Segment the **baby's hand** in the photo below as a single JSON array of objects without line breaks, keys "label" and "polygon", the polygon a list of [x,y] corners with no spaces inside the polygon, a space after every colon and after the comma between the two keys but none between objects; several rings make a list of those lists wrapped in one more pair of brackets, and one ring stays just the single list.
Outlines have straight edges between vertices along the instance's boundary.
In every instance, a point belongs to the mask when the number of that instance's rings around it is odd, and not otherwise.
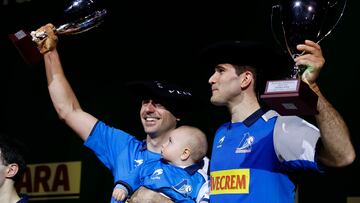
[{"label": "baby's hand", "polygon": [[116,201],[122,201],[124,200],[126,196],[126,192],[122,189],[115,187],[113,191],[112,196]]}]

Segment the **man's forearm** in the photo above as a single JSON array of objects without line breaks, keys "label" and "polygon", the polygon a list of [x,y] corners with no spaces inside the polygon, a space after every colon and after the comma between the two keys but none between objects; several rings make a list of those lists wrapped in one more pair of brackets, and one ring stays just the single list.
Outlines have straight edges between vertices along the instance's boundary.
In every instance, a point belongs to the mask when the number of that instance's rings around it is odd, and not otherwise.
[{"label": "man's forearm", "polygon": [[341,115],[339,113],[326,99],[321,93],[317,85],[315,84],[311,87],[317,94],[319,96],[318,101],[317,108],[319,112],[315,117],[320,130],[323,147],[318,153],[318,157],[321,162],[326,165],[335,167],[344,166],[351,164],[355,158],[355,152],[353,146],[351,142],[349,131],[347,126]]}]

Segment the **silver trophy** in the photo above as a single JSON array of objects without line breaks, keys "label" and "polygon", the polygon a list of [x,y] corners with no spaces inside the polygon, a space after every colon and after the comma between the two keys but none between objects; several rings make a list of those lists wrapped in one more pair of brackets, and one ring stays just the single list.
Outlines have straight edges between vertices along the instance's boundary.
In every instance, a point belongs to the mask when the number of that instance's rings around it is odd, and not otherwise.
[{"label": "silver trophy", "polygon": [[[63,12],[63,16],[60,23],[57,25],[54,31],[57,35],[72,35],[82,33],[87,31],[98,26],[103,22],[105,17],[107,13],[106,9],[99,8],[99,4],[94,0],[71,0],[65,8]],[[19,30],[18,32],[9,35],[9,37],[16,47],[21,55],[24,59],[26,63],[31,64],[35,64],[42,60],[42,56],[37,49],[35,42],[45,39],[47,37],[47,33],[42,31],[39,32],[33,31],[29,33],[24,30]]]},{"label": "silver trophy", "polygon": [[[54,30],[56,34],[61,35],[67,35],[78,34],[89,30],[96,27],[102,23],[107,11],[106,9],[98,9],[94,0],[73,0],[70,4],[64,11],[64,15],[69,22],[65,22],[59,26]],[[31,34],[33,41],[41,40],[47,37],[47,34],[44,32],[38,32],[32,31]]]},{"label": "silver trophy", "polygon": [[[276,32],[272,22],[272,30],[275,38],[280,46],[282,46],[293,59],[302,54],[297,51],[296,45],[301,44],[307,39],[311,40],[317,43],[319,43],[334,30],[342,17],[346,7],[347,0],[343,1],[333,0],[281,0],[279,4],[274,6],[273,9],[279,9],[280,15],[281,29],[279,33]],[[294,66],[290,73],[290,77],[297,78],[301,72],[299,67]],[[272,18],[274,14],[272,13]]]},{"label": "silver trophy", "polygon": [[[339,22],[346,8],[346,0],[279,0],[279,4],[273,6],[271,17],[271,26],[274,37],[277,42],[282,48],[293,59],[303,54],[299,52],[295,47],[299,44],[303,44],[306,39],[319,43],[332,32]],[[261,97],[268,105],[283,115],[312,115],[317,113],[316,107],[318,97],[301,79],[301,75],[306,68],[294,65],[289,71],[287,80],[280,80],[268,81],[264,93]],[[274,22],[278,22],[277,27]]]}]

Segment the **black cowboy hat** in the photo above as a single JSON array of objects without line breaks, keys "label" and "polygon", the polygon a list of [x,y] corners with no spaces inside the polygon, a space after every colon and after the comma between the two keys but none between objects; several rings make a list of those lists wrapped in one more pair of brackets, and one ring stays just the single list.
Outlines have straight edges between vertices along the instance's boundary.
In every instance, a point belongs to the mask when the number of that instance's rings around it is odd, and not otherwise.
[{"label": "black cowboy hat", "polygon": [[283,79],[289,76],[293,65],[293,60],[278,49],[275,49],[271,44],[261,41],[220,41],[210,45],[201,50],[199,57],[200,66],[206,70],[210,68],[214,69],[219,64],[227,63],[242,66],[250,66],[254,68],[257,74],[256,87],[256,93],[261,94],[265,91],[266,81]]},{"label": "black cowboy hat", "polygon": [[218,64],[225,63],[229,63],[235,65],[246,66],[250,66],[254,67],[257,71],[263,74],[269,79],[279,79],[284,77],[288,74],[286,70],[291,68],[289,57],[273,47],[268,43],[260,41],[221,41],[212,44],[204,48],[200,53],[199,60],[202,66],[213,68]]},{"label": "black cowboy hat", "polygon": [[133,97],[138,101],[145,99],[152,99],[156,100],[162,104],[168,110],[177,117],[181,117],[183,114],[193,110],[200,106],[202,101],[189,89],[180,86],[176,84],[163,81],[155,80],[139,80],[137,81],[131,81],[126,84],[127,90],[129,95]]}]

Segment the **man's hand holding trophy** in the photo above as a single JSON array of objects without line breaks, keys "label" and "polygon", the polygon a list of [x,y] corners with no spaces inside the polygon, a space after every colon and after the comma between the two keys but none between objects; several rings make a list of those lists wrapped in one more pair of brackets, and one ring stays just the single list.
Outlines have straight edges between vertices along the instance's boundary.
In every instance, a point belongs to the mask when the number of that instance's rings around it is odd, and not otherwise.
[{"label": "man's hand holding trophy", "polygon": [[[322,57],[321,49],[318,43],[328,36],[339,22],[345,9],[347,0],[279,0],[279,4],[273,6],[273,11],[271,17],[271,26],[274,36],[278,43],[283,49],[294,60],[294,66],[289,69],[289,78],[282,80],[276,80],[268,81],[266,85],[265,92],[261,97],[264,102],[273,109],[277,110],[281,115],[312,115],[317,114],[317,101],[318,99],[315,80],[325,62],[324,60],[315,60],[311,57]],[[278,29],[276,30],[273,22],[275,15],[274,11],[278,11]],[[322,64],[314,64],[313,61],[320,61]],[[312,66],[302,64],[312,64]]]},{"label": "man's hand holding trophy", "polygon": [[[52,23],[48,23],[48,24],[36,30],[29,33],[23,30],[18,31],[14,34],[10,34],[9,37],[16,47],[24,59],[28,64],[33,64],[38,62],[42,58],[39,52],[43,54],[47,52],[56,46],[58,35],[72,35],[82,33],[96,27],[102,23],[107,13],[107,10],[99,8],[100,7],[95,0],[71,0],[64,10],[62,22],[56,28]],[[50,37],[53,40],[45,40]],[[36,49],[36,44],[39,49],[39,50]],[[34,46],[34,42],[36,43]]]},{"label": "man's hand holding trophy", "polygon": [[[55,33],[56,28],[55,27],[53,24],[50,23],[42,27],[35,31],[32,31],[31,33],[32,39],[37,45],[41,54],[45,54],[47,52],[51,50],[55,47],[58,40],[58,38],[56,34]],[[47,33],[45,37],[43,33]],[[52,40],[47,40],[50,39]]]}]

